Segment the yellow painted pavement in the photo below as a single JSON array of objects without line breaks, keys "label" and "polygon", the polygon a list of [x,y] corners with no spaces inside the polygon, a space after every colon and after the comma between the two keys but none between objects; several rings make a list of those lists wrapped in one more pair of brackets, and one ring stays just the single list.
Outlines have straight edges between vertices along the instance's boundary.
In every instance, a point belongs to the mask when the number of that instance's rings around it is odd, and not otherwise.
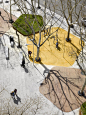
[{"label": "yellow painted pavement", "polygon": [[[54,27],[51,29],[51,33],[57,30],[58,29],[58,30],[59,31],[52,34],[54,35],[51,35],[45,43],[40,47],[40,51],[39,56],[41,59],[41,63],[48,65],[61,66],[68,67],[74,64],[74,63],[76,59],[76,53],[78,56],[81,50],[81,42],[79,38],[71,34],[70,33],[71,42],[66,42],[66,40],[65,40],[67,36],[67,31],[64,30],[64,29],[56,27]],[[33,52],[34,54],[34,61],[37,55],[37,48],[34,44],[34,52],[33,50],[33,43],[30,40],[29,42],[29,38],[26,39],[27,43],[28,44],[32,44],[32,45],[28,45],[27,48],[28,46],[28,50],[32,51],[32,54],[30,60],[33,61]],[[47,34],[44,38],[44,32],[41,32],[41,43],[48,37]],[[36,40],[37,44],[39,39],[39,34],[38,32],[35,36]],[[56,40],[58,39],[59,48],[57,50],[56,47]],[[55,36],[55,39],[52,37]],[[35,63],[37,63],[36,60]],[[84,46],[84,41],[83,44]]]}]

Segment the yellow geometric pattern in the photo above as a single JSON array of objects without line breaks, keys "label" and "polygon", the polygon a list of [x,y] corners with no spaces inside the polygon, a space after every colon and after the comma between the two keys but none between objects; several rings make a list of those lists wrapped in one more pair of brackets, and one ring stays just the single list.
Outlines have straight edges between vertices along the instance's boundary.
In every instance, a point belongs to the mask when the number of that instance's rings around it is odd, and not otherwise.
[{"label": "yellow geometric pattern", "polygon": [[[40,51],[39,56],[41,59],[41,63],[48,65],[61,66],[68,67],[73,65],[76,59],[76,53],[78,56],[81,51],[81,44],[80,46],[81,42],[80,39],[72,34],[70,34],[71,42],[66,42],[66,40],[65,40],[67,36],[67,31],[64,30],[64,29],[56,27],[54,27],[51,29],[51,33],[54,32],[48,39],[40,48]],[[27,38],[27,44],[32,44],[32,45],[28,45],[27,48],[28,46],[28,50],[32,51],[32,54],[30,60],[32,60],[33,62],[33,55],[34,57],[34,61],[35,59],[37,55],[37,48],[34,44],[34,47],[33,44],[31,41],[29,41],[29,38]],[[48,36],[49,35],[44,36],[44,32],[41,32],[41,44]],[[36,40],[37,44],[39,40],[39,34],[38,32],[35,36]],[[56,41],[58,38],[58,45],[59,43],[58,47],[60,48],[56,49]],[[37,62],[35,61],[35,63],[39,63]],[[58,32],[56,30],[58,29]],[[84,46],[84,41],[83,44]]]}]

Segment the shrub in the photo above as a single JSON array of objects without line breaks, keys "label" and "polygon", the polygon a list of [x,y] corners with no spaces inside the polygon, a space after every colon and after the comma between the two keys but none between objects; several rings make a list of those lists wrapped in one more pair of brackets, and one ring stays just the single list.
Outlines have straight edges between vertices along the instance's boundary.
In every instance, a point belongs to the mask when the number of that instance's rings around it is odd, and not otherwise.
[{"label": "shrub", "polygon": [[86,102],[84,102],[81,106],[81,112],[82,114],[80,115],[86,115]]}]

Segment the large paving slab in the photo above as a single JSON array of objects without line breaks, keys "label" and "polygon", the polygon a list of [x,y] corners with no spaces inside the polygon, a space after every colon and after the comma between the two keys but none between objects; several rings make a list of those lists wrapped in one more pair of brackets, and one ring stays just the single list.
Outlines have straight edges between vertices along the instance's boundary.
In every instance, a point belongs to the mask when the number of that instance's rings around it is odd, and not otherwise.
[{"label": "large paving slab", "polygon": [[[59,67],[57,66],[52,68],[47,76],[41,84],[39,88],[39,91],[49,100],[56,106],[61,110],[65,112],[69,112],[74,110],[80,107],[82,103],[86,101],[86,98],[78,95],[78,91],[81,90],[81,89],[83,85],[85,80],[85,76],[81,74],[81,70],[79,69],[69,68],[63,67]],[[86,87],[84,91],[86,94]]]},{"label": "large paving slab", "polygon": [[[44,76],[41,76],[40,71],[42,71],[41,66],[38,64],[35,65],[37,66],[32,67],[30,63],[26,63],[27,66],[26,67],[28,72],[24,72],[26,71],[20,67],[19,62],[17,56],[18,58],[18,55],[16,49],[10,49],[10,53],[11,54],[11,51],[12,53],[12,55],[11,55],[10,56],[10,60],[8,62],[5,58],[5,55],[1,55],[5,52],[4,51],[3,52],[1,48],[0,54],[1,52],[0,59],[1,59],[0,62],[0,77],[1,75],[0,80],[1,78],[0,82],[0,86],[2,85],[1,89],[0,87],[1,92],[3,90],[3,86],[5,87],[5,91],[3,91],[3,92],[0,96],[0,104],[2,101],[1,108],[2,106],[2,110],[4,106],[2,105],[6,105],[2,102],[4,101],[6,103],[5,99],[9,101],[10,99],[10,92],[15,88],[19,89],[18,90],[18,95],[21,99],[21,101],[22,103],[18,105],[14,106],[12,106],[14,104],[15,104],[12,99],[11,99],[10,103],[11,101],[11,107],[15,109],[15,106],[18,110],[22,105],[24,102],[25,104],[25,98],[27,98],[27,95],[32,97],[34,101],[34,98],[35,94],[36,92],[39,97],[40,95],[40,94],[38,90],[39,88],[40,81],[42,81]],[[59,115],[63,115],[64,113],[60,111],[57,107],[54,106],[51,102],[41,95],[43,99],[43,101],[40,98],[40,102],[43,102],[40,106],[40,107],[44,107],[39,111],[41,112],[36,114],[49,115],[57,114]],[[78,115],[78,108],[75,113],[71,112],[65,113],[65,115],[75,115],[76,112],[76,115]],[[35,110],[31,105],[31,109],[33,113],[33,114],[31,112],[31,115],[35,114],[34,113],[33,109],[34,110]],[[26,115],[30,114],[30,110],[28,110]],[[37,68],[35,67],[39,67],[39,71]],[[8,31],[4,29],[6,28],[2,29],[6,31]],[[9,43],[6,44],[9,45]],[[8,41],[10,40],[5,40]],[[15,14],[17,14],[16,12]],[[5,24],[4,26],[6,26]],[[10,32],[9,34],[11,34]],[[24,107],[25,109],[25,106]]]},{"label": "large paving slab", "polygon": [[[1,36],[8,30],[9,30],[12,25],[12,24],[9,23],[9,13],[1,8],[0,9],[1,13],[0,20],[0,36]],[[18,18],[16,16],[12,15],[12,18],[14,21]]]},{"label": "large paving slab", "polygon": [[[41,36],[40,49],[39,56],[41,59],[41,63],[48,65],[58,66],[69,67],[73,65],[76,59],[76,55],[78,56],[80,54],[81,50],[81,43],[80,38],[79,38],[76,36],[72,34],[70,34],[71,42],[66,42],[67,33],[68,32],[61,28],[58,29],[58,27],[52,27],[49,35],[51,36],[49,38],[47,33],[46,37],[45,35],[44,37],[44,32],[41,32]],[[37,46],[35,46],[35,44],[33,49],[33,45],[32,41],[29,40],[30,37],[32,38],[32,36],[29,36],[29,38],[25,39],[27,40],[27,44],[31,44],[27,46],[28,48],[28,50],[32,51],[34,54],[30,59],[33,61],[34,58],[34,61],[37,55]],[[38,33],[36,34],[35,35],[35,39],[38,45],[39,39],[39,33]],[[58,50],[56,47],[57,39],[58,41]],[[43,43],[46,39],[46,41],[43,45]],[[83,41],[83,45],[84,47],[84,43]],[[34,62],[37,63],[35,60]],[[51,34],[53,35],[50,35]]]}]

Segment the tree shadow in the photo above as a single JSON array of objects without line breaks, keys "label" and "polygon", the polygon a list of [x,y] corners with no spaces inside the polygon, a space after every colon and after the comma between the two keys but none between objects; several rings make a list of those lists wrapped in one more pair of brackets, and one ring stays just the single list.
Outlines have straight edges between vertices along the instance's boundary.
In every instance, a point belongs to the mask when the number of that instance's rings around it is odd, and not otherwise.
[{"label": "tree shadow", "polygon": [[40,61],[39,62],[41,65],[45,70],[43,71],[43,75],[45,75],[47,73],[48,74],[50,70]]},{"label": "tree shadow", "polygon": [[81,50],[75,46],[72,42],[70,42],[72,46],[76,48],[78,55],[81,51]]},{"label": "tree shadow", "polygon": [[[83,85],[79,86],[78,83],[79,82],[81,82],[82,78],[80,76],[73,78],[71,78],[67,76],[62,76],[60,71],[54,70],[50,70],[47,76],[44,80],[40,85],[40,92],[47,98],[62,111],[64,112],[68,112],[73,111],[74,115],[75,114],[73,110],[74,110],[80,107],[85,100],[86,96],[82,97],[81,98],[78,94],[78,91],[81,90],[81,86]],[[86,93],[86,90],[85,91]]]}]

